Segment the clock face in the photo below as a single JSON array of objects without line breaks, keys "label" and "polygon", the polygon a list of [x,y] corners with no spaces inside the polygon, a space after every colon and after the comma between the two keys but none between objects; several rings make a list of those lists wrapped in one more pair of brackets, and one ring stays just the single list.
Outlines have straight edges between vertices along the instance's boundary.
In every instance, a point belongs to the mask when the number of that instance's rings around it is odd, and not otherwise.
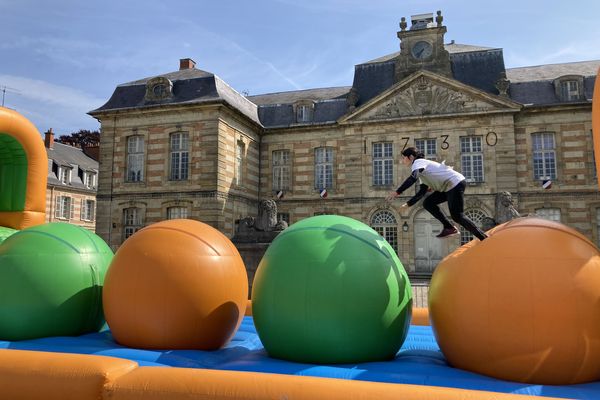
[{"label": "clock face", "polygon": [[419,41],[412,47],[411,52],[414,58],[422,60],[427,58],[431,56],[433,51],[432,47],[430,43],[425,41]]}]

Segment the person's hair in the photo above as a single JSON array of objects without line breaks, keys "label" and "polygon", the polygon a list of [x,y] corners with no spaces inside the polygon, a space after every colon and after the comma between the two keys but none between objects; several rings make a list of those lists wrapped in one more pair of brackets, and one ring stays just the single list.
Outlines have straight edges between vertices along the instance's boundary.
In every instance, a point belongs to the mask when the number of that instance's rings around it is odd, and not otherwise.
[{"label": "person's hair", "polygon": [[405,157],[413,156],[415,160],[416,159],[424,158],[424,154],[414,147],[409,147],[405,149],[404,149],[401,154]]}]

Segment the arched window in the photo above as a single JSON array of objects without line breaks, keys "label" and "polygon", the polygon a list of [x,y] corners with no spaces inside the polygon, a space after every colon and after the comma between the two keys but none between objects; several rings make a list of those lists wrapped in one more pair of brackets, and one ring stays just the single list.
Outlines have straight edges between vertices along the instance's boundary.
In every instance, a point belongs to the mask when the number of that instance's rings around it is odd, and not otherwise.
[{"label": "arched window", "polygon": [[391,212],[383,210],[375,213],[371,220],[371,227],[381,235],[392,247],[398,253],[398,238],[397,223],[396,219]]},{"label": "arched window", "polygon": [[[470,219],[473,223],[479,227],[481,227],[482,219],[488,216],[482,211],[477,209],[471,209],[464,212],[465,216]],[[461,246],[467,243],[473,239],[473,235],[463,227],[460,227],[461,241]]]}]

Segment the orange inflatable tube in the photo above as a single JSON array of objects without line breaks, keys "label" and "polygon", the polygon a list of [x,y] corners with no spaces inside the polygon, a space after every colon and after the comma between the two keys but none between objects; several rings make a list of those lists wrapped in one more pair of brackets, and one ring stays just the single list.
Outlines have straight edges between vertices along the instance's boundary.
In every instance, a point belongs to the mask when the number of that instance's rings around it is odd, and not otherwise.
[{"label": "orange inflatable tube", "polygon": [[264,373],[159,367],[140,367],[133,361],[110,357],[74,354],[13,350],[0,350],[0,399],[91,400],[213,399],[224,400],[294,399],[298,400],[311,399],[350,400],[355,399],[456,400],[478,399],[483,400],[531,400],[539,397],[492,392],[420,385],[396,384]]},{"label": "orange inflatable tube", "polygon": [[[594,90],[592,104],[592,120],[593,136],[595,159],[596,167],[596,171],[600,171],[600,67],[596,77]],[[598,184],[600,189],[600,174],[597,173]]]},{"label": "orange inflatable tube", "polygon": [[41,136],[33,124],[19,113],[0,106],[0,226],[21,229],[45,223],[46,193],[48,166],[48,161],[46,151]]},{"label": "orange inflatable tube", "polygon": [[83,400],[90,399],[100,399],[105,386],[113,380],[137,368],[138,363],[128,360],[110,357],[75,354],[41,352],[14,350],[0,350],[0,398],[5,399]]}]

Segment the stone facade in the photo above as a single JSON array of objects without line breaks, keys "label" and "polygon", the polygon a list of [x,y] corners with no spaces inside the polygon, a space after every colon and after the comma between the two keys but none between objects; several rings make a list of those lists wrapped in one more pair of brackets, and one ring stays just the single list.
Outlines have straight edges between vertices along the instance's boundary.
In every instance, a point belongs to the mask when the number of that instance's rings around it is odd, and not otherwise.
[{"label": "stone facade", "polygon": [[[438,261],[470,237],[464,235],[441,241],[432,237],[440,226],[419,205],[403,210],[399,206],[411,197],[412,192],[388,205],[384,200],[410,173],[399,163],[402,148],[418,145],[427,147],[426,156],[455,167],[469,178],[464,210],[475,220],[495,216],[495,203],[498,192],[509,191],[520,214],[537,214],[558,220],[581,231],[595,243],[599,242],[600,206],[592,148],[590,87],[594,86],[589,70],[596,71],[600,62],[564,64],[559,67],[505,70],[501,50],[442,43],[446,27],[441,26],[441,13],[435,23],[427,15],[409,31],[404,24],[398,35],[403,41],[400,52],[357,66],[353,87],[243,97],[213,75],[196,69],[193,63],[182,63],[180,71],[162,75],[172,86],[172,93],[163,101],[142,97],[155,86],[156,78],[120,85],[106,105],[90,113],[102,123],[97,233],[115,249],[139,227],[171,217],[169,208],[184,209],[186,217],[206,222],[232,237],[239,218],[256,215],[259,199],[276,199],[280,217],[290,223],[321,213],[339,214],[358,219],[374,227],[393,244],[406,268],[414,276],[429,276]],[[188,137],[187,179],[173,179],[173,136],[183,133]],[[141,179],[128,180],[130,156],[128,141],[131,136],[141,136],[143,165]],[[579,95],[568,99],[561,98],[561,77],[577,76]],[[209,93],[204,97],[187,97],[191,86]],[[425,41],[432,45],[431,55],[414,49]],[[545,79],[529,77],[545,73],[552,75]],[[424,57],[417,69],[416,56]],[[325,187],[328,196],[319,195]]]}]

